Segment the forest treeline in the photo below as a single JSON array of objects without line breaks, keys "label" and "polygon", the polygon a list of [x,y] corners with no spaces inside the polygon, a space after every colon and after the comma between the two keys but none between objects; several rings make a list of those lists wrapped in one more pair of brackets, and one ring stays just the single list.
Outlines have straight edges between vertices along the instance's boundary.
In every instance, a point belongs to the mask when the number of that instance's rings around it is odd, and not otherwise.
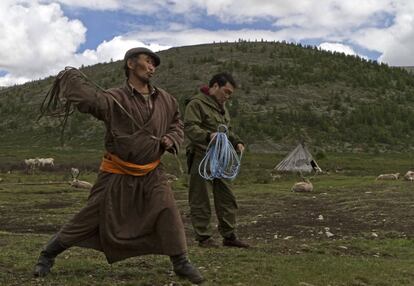
[{"label": "forest treeline", "polygon": [[[300,140],[305,140],[323,150],[352,150],[359,147],[368,150],[403,150],[408,146],[414,146],[414,75],[403,69],[345,54],[323,51],[315,47],[283,42],[247,41],[241,39],[233,43],[222,43],[174,48],[159,53],[162,62],[155,79],[155,84],[165,89],[177,98],[183,111],[186,98],[196,93],[201,85],[206,84],[214,73],[224,71],[232,72],[239,85],[229,106],[233,127],[249,144],[265,140],[288,146]],[[60,120],[45,118],[37,121],[41,102],[52,82],[54,77],[44,79],[0,90],[0,134],[1,144],[42,145],[59,145]],[[101,123],[85,115],[74,113],[69,119],[65,133],[66,145],[100,146],[104,131]],[[121,85],[125,80],[121,61],[113,61],[82,68],[83,72],[93,81],[105,88]]]}]

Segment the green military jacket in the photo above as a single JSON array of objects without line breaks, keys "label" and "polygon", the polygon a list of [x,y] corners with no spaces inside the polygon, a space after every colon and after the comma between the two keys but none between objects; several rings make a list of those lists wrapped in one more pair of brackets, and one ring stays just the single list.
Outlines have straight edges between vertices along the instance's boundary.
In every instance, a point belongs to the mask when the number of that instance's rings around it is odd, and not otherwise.
[{"label": "green military jacket", "polygon": [[228,127],[227,135],[234,148],[239,143],[244,144],[240,138],[231,131],[229,112],[225,106],[220,106],[214,98],[207,94],[201,93],[192,97],[187,100],[184,117],[184,130],[187,141],[186,149],[188,153],[204,154],[210,141],[210,134],[218,131],[218,126],[222,124]]}]

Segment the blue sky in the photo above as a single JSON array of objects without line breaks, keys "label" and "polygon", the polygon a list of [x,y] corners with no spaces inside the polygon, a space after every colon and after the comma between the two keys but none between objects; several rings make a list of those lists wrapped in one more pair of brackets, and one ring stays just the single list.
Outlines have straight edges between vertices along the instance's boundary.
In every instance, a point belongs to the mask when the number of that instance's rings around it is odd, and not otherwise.
[{"label": "blue sky", "polygon": [[[125,11],[98,11],[84,8],[74,9],[66,4],[61,7],[66,16],[72,19],[78,19],[87,27],[86,42],[80,46],[78,51],[82,52],[86,49],[94,49],[104,40],[108,41],[118,35],[126,34],[135,28],[145,25],[154,21],[154,17],[146,15],[139,15]],[[272,21],[265,19],[257,19],[248,23],[224,23],[218,20],[217,17],[204,14],[198,19],[194,19],[191,23],[191,27],[214,31],[222,29],[234,30],[247,29],[261,29],[266,30],[275,29],[272,25]],[[162,30],[168,28],[169,23],[179,23],[181,19],[180,16],[165,14],[162,19],[157,19],[157,23],[150,24],[154,28]],[[320,41],[314,41],[316,45]],[[165,13],[165,10],[160,13]]]},{"label": "blue sky", "polygon": [[137,17],[137,15],[132,14],[122,11],[115,12],[113,11],[98,11],[82,8],[75,9],[64,5],[62,9],[67,17],[71,19],[79,19],[87,29],[85,43],[81,44],[78,49],[78,52],[82,52],[86,49],[94,49],[105,40],[108,41],[118,35],[127,34],[130,30],[132,25],[138,25],[145,23],[149,20],[149,16],[143,16]]},{"label": "blue sky", "polygon": [[371,59],[397,66],[414,66],[414,59],[411,55],[414,45],[414,1],[406,0],[313,0],[170,0],[166,1],[156,0],[149,1],[133,0],[2,0],[0,4],[0,26],[4,29],[0,35],[0,86],[17,84],[55,74],[66,65],[80,66],[121,59],[126,50],[135,46],[145,46],[157,51],[172,47],[242,39],[297,42],[313,45],[325,50],[336,51]]}]

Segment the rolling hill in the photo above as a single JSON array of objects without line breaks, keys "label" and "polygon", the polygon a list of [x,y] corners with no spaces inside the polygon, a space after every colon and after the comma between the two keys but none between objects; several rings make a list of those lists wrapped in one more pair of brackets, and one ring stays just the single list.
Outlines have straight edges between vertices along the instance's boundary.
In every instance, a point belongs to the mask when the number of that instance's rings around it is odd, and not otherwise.
[{"label": "rolling hill", "polygon": [[[220,43],[174,48],[159,53],[162,63],[153,82],[168,91],[178,99],[183,109],[187,97],[197,92],[199,86],[207,82],[213,73],[224,71],[232,72],[240,86],[229,105],[235,131],[244,138],[252,150],[265,152],[289,149],[299,140],[304,140],[321,152],[330,151],[402,151],[414,147],[414,76],[403,68],[393,68],[386,65],[352,56],[318,50],[314,47],[282,42],[247,42],[241,40],[235,43]],[[44,118],[36,122],[41,102],[54,78],[50,77],[22,85],[0,90],[0,145],[26,149],[35,146],[59,146],[60,128],[58,119]],[[71,146],[101,146],[104,132],[102,123],[76,112],[70,117],[65,133],[65,144]],[[106,88],[123,84],[124,78],[121,60],[82,68],[91,80]]]}]

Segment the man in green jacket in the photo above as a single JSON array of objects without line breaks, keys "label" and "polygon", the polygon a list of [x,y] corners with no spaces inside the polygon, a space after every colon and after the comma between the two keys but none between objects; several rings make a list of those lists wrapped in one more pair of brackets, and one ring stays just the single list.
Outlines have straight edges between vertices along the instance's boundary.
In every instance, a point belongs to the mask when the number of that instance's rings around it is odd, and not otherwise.
[{"label": "man in green jacket", "polygon": [[212,232],[210,224],[211,214],[211,209],[208,192],[212,188],[216,213],[218,220],[218,229],[223,238],[223,246],[247,248],[249,245],[238,239],[235,233],[237,203],[229,180],[223,179],[206,180],[199,175],[199,165],[205,154],[209,142],[215,138],[219,124],[223,124],[228,127],[227,136],[238,153],[244,152],[244,144],[237,135],[232,132],[230,126],[230,116],[225,104],[231,97],[236,86],[236,84],[232,76],[227,73],[220,73],[213,76],[208,85],[200,89],[201,93],[194,96],[189,99],[186,106],[184,120],[184,127],[185,135],[189,141],[187,148],[187,159],[190,176],[189,197],[189,202],[191,214],[191,219],[196,238],[200,247],[218,247],[218,244],[211,238]]}]

